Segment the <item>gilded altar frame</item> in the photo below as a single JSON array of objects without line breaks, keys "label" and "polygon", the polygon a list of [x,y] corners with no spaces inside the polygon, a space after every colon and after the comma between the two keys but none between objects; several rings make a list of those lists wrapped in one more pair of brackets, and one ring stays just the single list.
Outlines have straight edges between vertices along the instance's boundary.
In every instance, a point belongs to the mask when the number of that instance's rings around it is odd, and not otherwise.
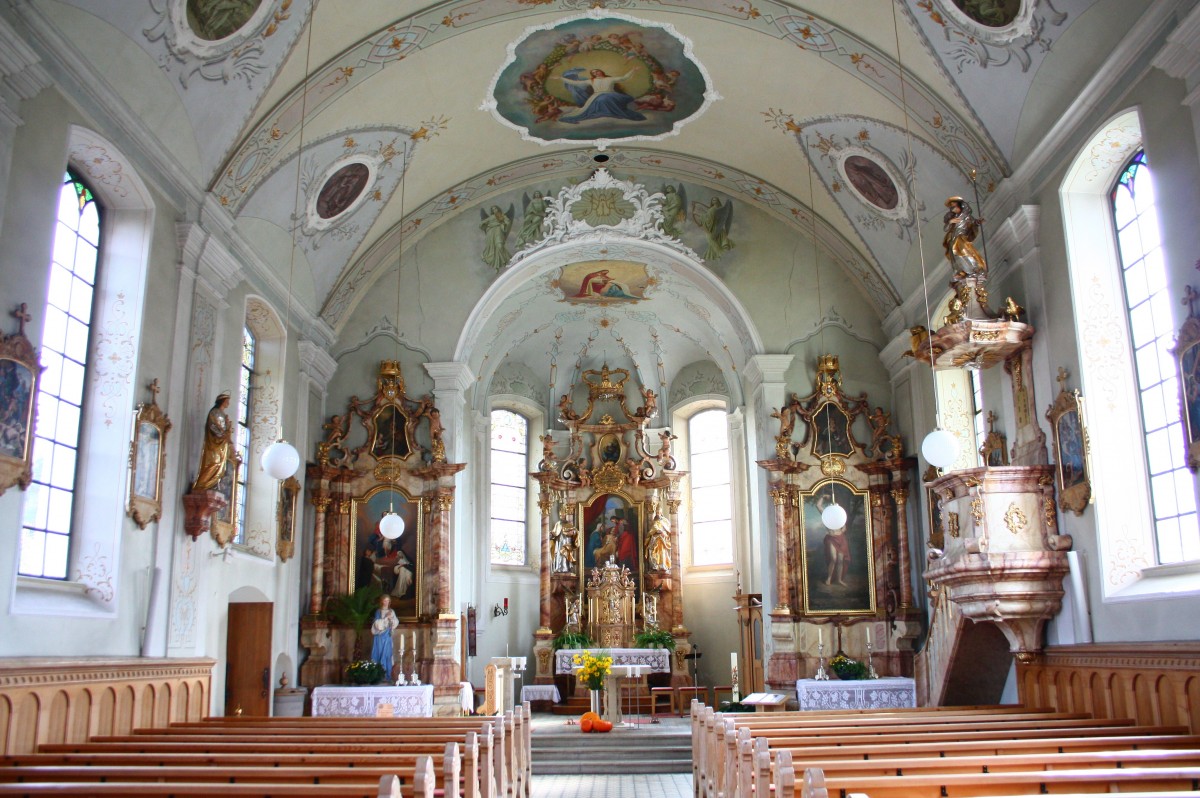
[{"label": "gilded altar frame", "polygon": [[[374,580],[378,582],[384,593],[392,597],[392,607],[401,623],[418,622],[425,583],[424,540],[425,536],[424,521],[428,509],[426,497],[412,495],[396,484],[381,484],[350,500],[349,570],[347,592],[351,593]],[[392,509],[405,520],[405,531],[395,543],[382,539],[376,527],[378,517]],[[401,585],[405,578],[398,569],[412,565],[410,584]]]},{"label": "gilded altar frame", "polygon": [[[874,615],[876,611],[874,544],[868,491],[840,478],[828,478],[815,483],[810,489],[797,492],[800,560],[803,611],[805,615],[840,616]],[[847,523],[839,530],[826,530],[820,515],[832,495],[847,513]],[[827,553],[830,548],[837,548],[847,559],[844,565],[829,563]],[[843,537],[839,543],[834,543],[835,537]]]},{"label": "gilded altar frame", "polygon": [[[604,529],[609,526],[602,522],[610,509],[632,510],[636,525],[633,534],[637,549],[637,556],[632,560],[617,558],[618,565],[629,567],[640,595],[644,589],[644,541],[646,518],[646,502],[635,500],[623,491],[597,492],[585,503],[579,504],[576,520],[582,546],[578,557],[580,585],[586,584],[588,574],[592,568],[601,566],[609,559],[606,553],[599,559],[595,558],[594,548],[590,544],[597,521],[601,521]],[[614,502],[622,504],[620,508],[607,506]],[[603,545],[604,534],[601,530],[600,539]],[[619,539],[614,541],[619,546]]]},{"label": "gilded altar frame", "polygon": [[281,561],[285,562],[294,555],[295,545],[295,529],[299,498],[301,491],[300,482],[293,476],[279,483],[276,515],[277,535],[276,552]]},{"label": "gilded altar frame", "polygon": [[127,513],[142,530],[151,522],[160,520],[162,508],[162,486],[166,462],[166,437],[173,424],[156,403],[157,385],[157,379],[151,386],[152,396],[151,402],[138,404],[133,424],[133,431],[129,454],[129,465],[130,471]]}]

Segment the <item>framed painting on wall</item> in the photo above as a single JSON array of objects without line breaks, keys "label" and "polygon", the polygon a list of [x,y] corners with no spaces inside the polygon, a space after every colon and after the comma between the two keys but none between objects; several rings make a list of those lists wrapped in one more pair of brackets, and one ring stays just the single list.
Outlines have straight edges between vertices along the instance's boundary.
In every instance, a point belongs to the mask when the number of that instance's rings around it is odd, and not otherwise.
[{"label": "framed painting on wall", "polygon": [[293,556],[295,545],[295,529],[298,507],[298,501],[302,486],[294,476],[282,481],[279,485],[277,508],[277,538],[276,551],[281,561],[285,562]]},{"label": "framed painting on wall", "polygon": [[1053,447],[1058,483],[1060,508],[1080,516],[1092,499],[1088,450],[1088,438],[1083,415],[1083,400],[1078,388],[1068,392],[1065,387],[1067,372],[1060,367],[1059,374],[1060,392],[1046,414],[1053,432]]},{"label": "framed painting on wall", "polygon": [[[801,588],[804,613],[814,615],[835,615],[872,614],[876,611],[872,528],[866,492],[841,479],[827,479],[814,485],[810,491],[799,493],[800,508]],[[846,523],[838,529],[827,529],[822,522],[822,512],[834,499],[847,513]]]},{"label": "framed painting on wall", "polygon": [[[165,461],[166,435],[172,424],[152,397],[152,402],[139,404],[134,422],[134,433],[130,448],[130,476],[128,513],[138,526],[143,529],[151,522],[160,519],[162,506],[161,493]],[[155,380],[151,385],[152,394],[157,395],[159,381]]]},{"label": "framed painting on wall", "polygon": [[620,493],[599,493],[580,509],[580,520],[584,550],[580,559],[582,572],[581,581],[586,582],[588,572],[593,568],[602,565],[613,556],[617,564],[628,567],[632,578],[637,585],[641,585],[642,564],[641,560],[642,544],[641,540],[644,523],[644,508],[642,502],[635,502]]},{"label": "framed painting on wall", "polygon": [[1200,470],[1200,319],[1195,314],[1194,307],[1200,298],[1200,294],[1188,284],[1184,302],[1189,306],[1189,313],[1177,335],[1175,347],[1173,351],[1179,376],[1181,414],[1184,425],[1187,467],[1194,472]]},{"label": "framed painting on wall", "polygon": [[[362,497],[351,499],[351,561],[355,564],[350,573],[348,593],[373,582],[385,593],[393,598],[391,606],[401,621],[417,621],[423,585],[421,575],[426,564],[422,562],[423,541],[424,499],[412,498],[398,488],[385,485],[374,488]],[[392,509],[404,520],[404,533],[395,540],[385,539],[379,528],[379,521]]]},{"label": "framed painting on wall", "polygon": [[23,490],[27,488],[32,479],[32,448],[35,420],[35,400],[42,368],[37,352],[23,333],[24,324],[29,320],[23,303],[15,314],[20,321],[20,331],[11,335],[0,335],[0,495],[15,483]]}]

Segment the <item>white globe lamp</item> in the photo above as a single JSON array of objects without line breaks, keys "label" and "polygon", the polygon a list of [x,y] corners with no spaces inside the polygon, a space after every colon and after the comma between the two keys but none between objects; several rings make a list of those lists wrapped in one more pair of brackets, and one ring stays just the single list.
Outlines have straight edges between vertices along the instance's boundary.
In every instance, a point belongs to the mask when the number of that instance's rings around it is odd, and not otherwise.
[{"label": "white globe lamp", "polygon": [[824,509],[821,516],[823,524],[829,529],[838,529],[846,525],[847,517],[846,510],[835,502]]},{"label": "white globe lamp", "polygon": [[947,468],[957,460],[959,449],[959,443],[957,438],[953,433],[937,427],[925,437],[921,446],[922,453],[927,462],[937,468]]},{"label": "white globe lamp", "polygon": [[398,539],[405,532],[405,523],[403,518],[398,514],[393,511],[390,511],[382,517],[379,524],[380,533],[386,538],[392,540]]},{"label": "white globe lamp", "polygon": [[276,480],[284,480],[294,475],[300,466],[300,457],[295,447],[281,439],[267,447],[261,458],[261,464],[264,471],[272,478]]}]

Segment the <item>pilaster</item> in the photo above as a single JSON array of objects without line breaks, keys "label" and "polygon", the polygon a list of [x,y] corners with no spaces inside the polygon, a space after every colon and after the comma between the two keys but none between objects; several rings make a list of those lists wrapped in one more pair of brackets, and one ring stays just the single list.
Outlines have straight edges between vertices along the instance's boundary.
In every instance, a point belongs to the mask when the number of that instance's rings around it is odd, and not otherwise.
[{"label": "pilaster", "polygon": [[3,224],[5,203],[7,197],[12,155],[16,129],[25,123],[18,113],[20,103],[35,96],[43,89],[50,85],[50,80],[37,55],[18,35],[8,23],[0,18],[0,228]]}]

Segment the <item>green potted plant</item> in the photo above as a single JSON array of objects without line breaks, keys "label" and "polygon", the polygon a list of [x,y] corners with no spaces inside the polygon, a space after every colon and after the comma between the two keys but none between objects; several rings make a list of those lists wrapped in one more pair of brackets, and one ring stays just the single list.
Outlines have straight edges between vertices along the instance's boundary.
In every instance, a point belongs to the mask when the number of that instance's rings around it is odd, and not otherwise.
[{"label": "green potted plant", "polygon": [[830,666],[839,679],[846,680],[858,680],[867,679],[868,667],[863,663],[839,653],[831,659]]},{"label": "green potted plant", "polygon": [[663,629],[651,628],[647,628],[635,635],[634,642],[634,646],[638,648],[660,648],[674,651],[676,647],[675,639],[671,633]]},{"label": "green potted plant", "polygon": [[592,646],[595,642],[584,632],[569,631],[569,629],[565,629],[553,639],[552,644],[554,650],[567,649],[583,649]]},{"label": "green potted plant", "polygon": [[325,615],[334,622],[351,627],[355,631],[353,656],[357,660],[362,658],[362,633],[370,624],[378,607],[382,591],[378,584],[372,582],[356,590],[352,594],[331,597],[325,604]]},{"label": "green potted plant", "polygon": [[346,681],[353,685],[371,685],[378,684],[385,676],[381,665],[371,660],[356,660],[346,667],[345,671]]}]

